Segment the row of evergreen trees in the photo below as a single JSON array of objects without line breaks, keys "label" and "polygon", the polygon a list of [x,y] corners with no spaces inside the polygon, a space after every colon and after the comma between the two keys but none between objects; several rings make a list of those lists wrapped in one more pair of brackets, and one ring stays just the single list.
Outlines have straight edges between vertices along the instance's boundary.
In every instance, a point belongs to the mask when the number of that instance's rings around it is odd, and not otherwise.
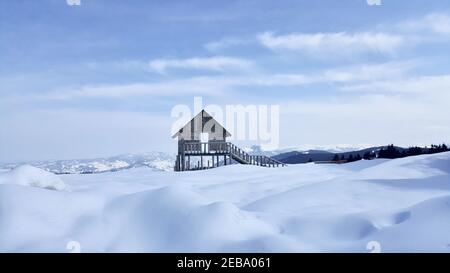
[{"label": "row of evergreen trees", "polygon": [[398,149],[392,144],[390,145],[389,145],[385,148],[383,148],[379,151],[378,158],[389,158],[387,159],[401,158],[411,156],[426,154],[433,154],[437,153],[450,151],[447,145],[446,144],[436,145],[432,144],[431,147],[426,147],[424,148],[416,146],[410,147],[406,149]]},{"label": "row of evergreen trees", "polygon": [[379,150],[378,154],[374,151],[369,151],[365,152],[362,156],[359,153],[355,155],[350,153],[347,157],[344,155],[335,154],[332,161],[337,162],[352,162],[357,161],[362,159],[366,160],[370,160],[376,158],[383,158],[392,159],[418,155],[425,154],[431,154],[450,151],[449,147],[445,144],[437,145],[432,144],[430,147],[424,147],[424,148],[416,146],[410,147],[406,149],[398,148],[391,144]]},{"label": "row of evergreen trees", "polygon": [[360,154],[356,154],[355,156],[352,154],[351,154],[347,157],[344,155],[339,156],[338,154],[335,154],[332,160],[332,161],[339,162],[352,162],[360,160],[364,159],[362,158]]}]

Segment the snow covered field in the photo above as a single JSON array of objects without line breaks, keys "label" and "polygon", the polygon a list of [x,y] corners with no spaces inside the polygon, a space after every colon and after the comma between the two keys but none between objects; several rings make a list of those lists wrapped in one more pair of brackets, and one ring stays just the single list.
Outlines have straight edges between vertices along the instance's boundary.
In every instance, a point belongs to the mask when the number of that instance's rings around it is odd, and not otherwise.
[{"label": "snow covered field", "polygon": [[368,252],[367,244],[372,241],[378,241],[382,252],[450,252],[450,152],[391,160],[360,161],[343,165],[304,164],[272,169],[251,166],[233,165],[205,171],[179,173],[155,171],[146,167],[89,175],[63,175],[56,177],[29,166],[18,170],[0,172],[0,252],[67,252],[66,245],[73,240],[79,242],[83,252],[247,252]]}]

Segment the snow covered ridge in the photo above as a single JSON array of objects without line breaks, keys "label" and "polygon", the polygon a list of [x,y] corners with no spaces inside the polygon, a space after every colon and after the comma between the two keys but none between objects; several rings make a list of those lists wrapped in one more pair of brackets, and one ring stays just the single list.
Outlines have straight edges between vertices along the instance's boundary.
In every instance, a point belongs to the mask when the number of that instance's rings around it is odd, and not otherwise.
[{"label": "snow covered ridge", "polygon": [[0,173],[0,184],[13,184],[17,185],[28,186],[60,191],[65,189],[67,187],[64,183],[57,175],[29,165],[22,165],[10,171]]},{"label": "snow covered ridge", "polygon": [[288,147],[282,148],[275,150],[266,150],[262,148],[262,147],[258,145],[254,145],[250,147],[244,148],[247,153],[254,154],[270,156],[291,152],[302,152],[307,153],[310,151],[317,151],[333,153],[340,153],[360,150],[372,147],[375,145],[365,144],[331,144],[329,145],[305,145],[293,147]]},{"label": "snow covered ridge", "polygon": [[52,191],[0,183],[0,252],[67,252],[66,245],[73,240],[80,244],[82,252],[367,252],[370,241],[379,244],[381,252],[450,252],[450,152],[436,154],[415,156],[390,160],[385,159],[363,160],[346,164],[305,164],[291,165],[285,168],[260,168],[255,166],[233,165],[205,171],[177,173],[173,172],[156,172],[147,167],[127,169],[120,172],[107,172],[96,175],[60,175],[71,191]]},{"label": "snow covered ridge", "polygon": [[[169,171],[173,170],[174,160],[175,162],[175,156],[160,152],[150,152],[152,153],[138,154],[132,154],[122,155],[106,158],[74,160],[67,160],[47,161],[26,163],[28,164],[41,169],[57,174],[87,174],[117,171],[131,168],[144,167],[148,167],[156,170],[165,171]],[[21,165],[22,164],[7,164],[2,166],[4,169],[11,169]]]}]

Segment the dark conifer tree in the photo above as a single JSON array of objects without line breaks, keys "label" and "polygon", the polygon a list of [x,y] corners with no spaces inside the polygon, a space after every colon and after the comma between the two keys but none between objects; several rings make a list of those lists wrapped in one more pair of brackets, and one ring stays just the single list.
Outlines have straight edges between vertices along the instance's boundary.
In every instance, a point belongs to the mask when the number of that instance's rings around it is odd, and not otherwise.
[{"label": "dark conifer tree", "polygon": [[354,161],[354,157],[351,153],[348,158],[348,162],[353,162]]},{"label": "dark conifer tree", "polygon": [[337,154],[335,154],[332,160],[332,161],[336,162],[340,160],[339,155]]},{"label": "dark conifer tree", "polygon": [[392,159],[401,157],[401,153],[395,148],[393,144],[391,144],[386,147],[387,148],[382,148],[379,153],[379,158],[385,158]]},{"label": "dark conifer tree", "polygon": [[363,155],[363,159],[366,160],[370,160],[371,159],[371,155],[370,152],[365,152]]}]

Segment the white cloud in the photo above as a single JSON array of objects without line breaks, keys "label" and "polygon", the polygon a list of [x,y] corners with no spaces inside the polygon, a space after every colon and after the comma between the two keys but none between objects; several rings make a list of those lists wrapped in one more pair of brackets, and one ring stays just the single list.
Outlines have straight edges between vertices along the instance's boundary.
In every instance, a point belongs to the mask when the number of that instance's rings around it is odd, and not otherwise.
[{"label": "white cloud", "polygon": [[251,62],[247,60],[238,58],[227,57],[221,56],[215,57],[196,58],[180,59],[157,59],[150,62],[149,65],[152,70],[161,73],[165,73],[167,69],[193,69],[210,70],[221,71],[225,69],[243,69],[251,67]]},{"label": "white cloud", "polygon": [[215,82],[220,82],[225,85],[234,86],[250,85],[259,86],[298,86],[311,84],[330,83],[351,83],[364,82],[374,80],[381,80],[398,78],[406,74],[406,72],[418,65],[416,61],[407,61],[405,62],[392,62],[376,64],[368,64],[348,66],[339,67],[309,74],[277,74],[237,77],[221,77]]},{"label": "white cloud", "polygon": [[204,45],[205,48],[209,51],[215,52],[231,47],[245,45],[250,43],[254,41],[249,39],[233,38],[224,38],[217,41],[211,42],[210,42]]},{"label": "white cloud", "polygon": [[439,37],[446,37],[450,32],[450,16],[444,13],[431,13],[419,18],[403,21],[389,25],[380,24],[375,28],[360,32],[328,32],[306,33],[290,33],[282,35],[277,35],[273,32],[266,32],[256,35],[256,42],[254,39],[224,38],[217,41],[208,43],[204,46],[207,50],[215,52],[229,47],[238,46],[255,42],[260,44],[272,50],[286,50],[302,52],[316,57],[348,55],[359,53],[373,53],[392,54],[404,46],[413,45],[429,41],[433,41],[432,36]]},{"label": "white cloud", "polygon": [[242,86],[246,85],[261,86],[299,86],[311,84],[330,83],[353,83],[377,80],[393,79],[403,76],[408,71],[417,65],[415,61],[411,61],[407,62],[393,62],[377,64],[368,64],[348,66],[339,67],[309,74],[277,74],[237,77],[223,77],[217,78],[217,82],[230,86]]},{"label": "white cloud", "polygon": [[291,86],[308,84],[316,81],[315,79],[299,74],[277,74],[273,75],[245,76],[209,76],[195,77],[178,80],[170,80],[153,83],[141,83],[121,85],[113,85],[83,86],[79,88],[65,89],[34,95],[21,96],[17,94],[9,97],[3,97],[1,100],[5,102],[22,98],[27,99],[60,100],[67,100],[77,98],[120,98],[136,96],[169,97],[177,97],[184,95],[193,95],[220,96],[238,86]]},{"label": "white cloud", "polygon": [[[0,101],[6,104],[23,99],[31,100],[35,99],[42,100],[66,100],[80,98],[121,98],[137,96],[168,97],[176,97],[188,95],[222,96],[228,91],[235,91],[241,89],[238,87],[255,86],[273,87],[292,86],[304,86],[304,85],[325,83],[348,84],[380,80],[388,80],[404,76],[405,73],[416,66],[418,62],[412,61],[406,62],[392,62],[377,64],[369,64],[348,66],[344,66],[308,74],[291,73],[289,74],[258,74],[254,75],[206,76],[193,77],[184,79],[170,79],[158,82],[125,84],[119,85],[88,85],[75,88],[66,88],[32,95],[28,94],[17,93],[9,96],[3,96]],[[364,88],[364,85],[355,85],[346,87],[349,89]]]},{"label": "white cloud", "polygon": [[[68,89],[62,89],[50,92],[38,94],[33,96],[27,96],[27,98],[38,99],[67,100],[77,98],[121,98],[135,96],[142,96],[149,95],[153,97],[174,97],[182,95],[217,95],[223,92],[222,86],[207,78],[199,78],[192,78],[184,80],[174,80],[152,83],[141,83],[118,85],[91,85]],[[16,99],[18,97],[13,95],[12,99]]]},{"label": "white cloud", "polygon": [[450,18],[447,14],[441,13],[433,13],[425,16],[421,18],[414,20],[405,21],[398,24],[397,29],[398,27],[401,31],[408,32],[420,32],[425,31],[440,35],[446,35],[450,34]]},{"label": "white cloud", "polygon": [[418,65],[418,61],[412,60],[411,61],[399,62],[391,62],[376,64],[367,64],[357,65],[342,67],[331,69],[324,71],[320,78],[322,81],[335,82],[345,83],[367,81],[398,78],[403,76],[410,70],[414,68]]},{"label": "white cloud", "polygon": [[290,50],[303,52],[309,54],[318,55],[327,54],[340,55],[353,54],[359,52],[367,52],[392,53],[405,44],[405,38],[400,35],[391,34],[380,32],[371,32],[349,33],[344,32],[326,33],[315,33],[311,34],[305,33],[295,33],[278,36],[271,32],[266,32],[256,36],[263,46],[273,50]]},{"label": "white cloud", "polygon": [[408,78],[377,81],[361,84],[349,85],[342,88],[343,90],[348,91],[368,92],[375,93],[389,93],[410,94],[423,95],[424,100],[429,96],[444,96],[450,99],[450,75],[440,75],[438,76],[424,76]]}]

